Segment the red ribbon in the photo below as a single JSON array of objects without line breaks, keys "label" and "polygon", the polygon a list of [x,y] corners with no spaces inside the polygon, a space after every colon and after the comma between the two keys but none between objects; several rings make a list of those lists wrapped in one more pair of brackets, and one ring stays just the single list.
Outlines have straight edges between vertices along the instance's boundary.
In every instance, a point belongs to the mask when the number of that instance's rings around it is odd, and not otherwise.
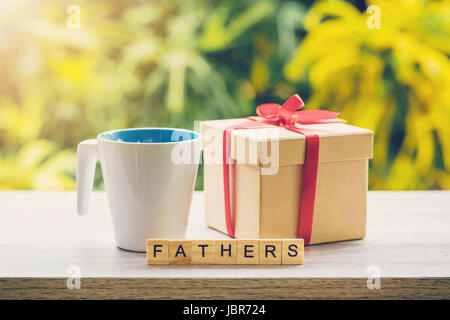
[{"label": "red ribbon", "polygon": [[297,111],[304,107],[304,103],[297,93],[281,105],[269,103],[258,106],[256,111],[259,116],[247,117],[250,121],[228,127],[224,130],[223,137],[223,167],[224,189],[225,216],[227,232],[230,237],[235,238],[234,223],[231,213],[230,194],[230,164],[232,160],[230,156],[231,132],[237,129],[246,129],[254,127],[259,127],[267,125],[283,126],[287,129],[304,135],[306,139],[304,169],[302,189],[300,197],[300,209],[297,233],[297,237],[304,239],[305,244],[310,244],[314,209],[317,175],[319,151],[319,138],[318,134],[309,129],[299,128],[295,124],[317,124],[341,122],[341,120],[337,119],[338,113],[322,110]]}]

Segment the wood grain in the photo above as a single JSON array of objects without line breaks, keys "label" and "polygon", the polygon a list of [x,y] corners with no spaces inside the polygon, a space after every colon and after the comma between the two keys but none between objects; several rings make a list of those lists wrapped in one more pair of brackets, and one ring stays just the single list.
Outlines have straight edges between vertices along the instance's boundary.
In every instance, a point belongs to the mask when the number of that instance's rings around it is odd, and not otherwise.
[{"label": "wood grain", "polygon": [[66,279],[56,278],[43,279],[29,278],[18,279],[8,278],[0,280],[0,298],[5,299],[147,299],[228,299],[236,300],[259,299],[263,300],[302,299],[444,299],[450,299],[450,278],[439,279],[435,278],[387,278],[381,280],[381,290],[367,289],[367,279],[353,278],[343,279],[337,278],[271,279],[215,279],[205,278],[187,279],[183,278],[175,279],[164,279],[138,278],[128,279],[106,278],[93,278],[83,279],[79,290],[70,290],[66,288]]},{"label": "wood grain", "polygon": [[303,264],[304,262],[304,240],[302,239],[288,240],[283,239],[281,243],[282,249],[282,264]]},{"label": "wood grain", "polygon": [[[304,249],[305,265],[146,265],[146,255],[116,248],[106,197],[103,192],[93,192],[91,215],[78,217],[75,210],[76,197],[74,192],[47,192],[1,191],[0,199],[0,299],[109,298],[153,298],[157,299],[170,298],[253,298],[257,299],[342,298],[387,299],[400,298],[449,299],[450,277],[450,191],[402,192],[368,192],[368,236],[363,240],[309,246]],[[230,239],[225,235],[205,226],[203,213],[204,193],[195,193],[187,233],[188,239]],[[65,287],[72,266],[79,267],[81,274],[81,290],[70,290]],[[381,277],[381,290],[367,290],[367,278],[376,274]]]},{"label": "wood grain", "polygon": [[146,253],[147,257],[147,264],[169,264],[169,244],[168,240],[160,239],[162,240],[154,239],[147,239],[147,249]]},{"label": "wood grain", "polygon": [[235,265],[237,262],[237,240],[233,239],[228,239],[230,240],[215,240],[215,264],[226,264]]},{"label": "wood grain", "polygon": [[172,264],[186,264],[190,265],[191,263],[191,251],[192,241],[190,240],[170,240],[168,241],[169,245],[169,263]]},{"label": "wood grain", "polygon": [[249,265],[259,264],[259,240],[243,239],[238,239],[237,242],[237,264],[251,264]]},{"label": "wood grain", "polygon": [[191,264],[213,264],[215,263],[214,259],[215,255],[215,240],[193,240],[192,242],[191,255],[192,253]]},{"label": "wood grain", "polygon": [[282,260],[282,247],[281,240],[271,239],[269,240],[261,240],[260,243],[260,264],[281,264]]}]

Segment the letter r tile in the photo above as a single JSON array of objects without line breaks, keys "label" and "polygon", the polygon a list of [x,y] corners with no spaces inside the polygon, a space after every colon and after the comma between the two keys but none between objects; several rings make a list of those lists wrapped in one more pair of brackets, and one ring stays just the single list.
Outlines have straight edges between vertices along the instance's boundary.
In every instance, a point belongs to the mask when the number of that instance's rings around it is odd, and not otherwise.
[{"label": "letter r tile", "polygon": [[281,240],[273,239],[264,239],[266,240],[261,239],[260,242],[260,264],[281,264],[282,260],[282,242]]}]

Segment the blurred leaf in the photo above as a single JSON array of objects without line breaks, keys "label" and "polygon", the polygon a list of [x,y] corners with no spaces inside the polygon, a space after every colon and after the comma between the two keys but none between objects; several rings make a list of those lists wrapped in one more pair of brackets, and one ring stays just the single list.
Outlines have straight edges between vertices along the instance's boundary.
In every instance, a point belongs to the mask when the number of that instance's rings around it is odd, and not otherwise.
[{"label": "blurred leaf", "polygon": [[33,140],[26,144],[21,148],[17,154],[16,159],[16,165],[25,169],[26,170],[35,168],[41,165],[41,163],[53,153],[57,150],[56,146],[52,142],[45,140]]},{"label": "blurred leaf", "polygon": [[147,3],[142,5],[134,6],[126,10],[124,14],[124,22],[130,25],[143,26],[155,22],[157,22],[160,17],[162,8],[155,3]]},{"label": "blurred leaf", "polygon": [[[237,17],[230,17],[230,7],[225,5],[212,13],[209,18],[199,43],[200,49],[207,52],[211,51],[222,50],[230,46],[233,41],[252,26],[271,15],[275,9],[273,3],[268,1],[258,1],[253,5]],[[232,22],[227,23],[230,19]]]},{"label": "blurred leaf", "polygon": [[282,58],[286,58],[291,55],[297,45],[298,41],[296,35],[296,31],[303,28],[303,20],[307,10],[303,4],[295,2],[289,1],[282,3],[277,16],[277,27],[279,43],[279,53]]},{"label": "blurred leaf", "polygon": [[342,112],[342,116],[352,124],[363,126],[375,131],[373,171],[370,187],[376,189],[404,189],[445,188],[448,180],[439,178],[448,175],[449,166],[450,102],[447,93],[450,89],[450,62],[444,42],[450,43],[448,23],[450,19],[450,2],[428,2],[417,0],[394,1],[380,0],[371,2],[379,6],[381,11],[381,28],[372,30],[366,27],[367,13],[361,13],[350,4],[340,1],[320,1],[310,9],[303,23],[308,33],[284,68],[284,74],[289,81],[296,82],[309,81],[314,91],[307,105],[314,107],[325,107]]},{"label": "blurred leaf", "polygon": [[0,158],[0,189],[33,189],[56,190],[67,190],[74,189],[75,183],[73,179],[68,173],[74,171],[75,165],[75,153],[71,150],[58,151],[55,144],[47,140],[35,140],[26,144],[18,151],[17,155]]},{"label": "blurred leaf", "polygon": [[[354,6],[355,1],[309,1],[305,2],[274,0],[225,1],[99,1],[79,0],[82,27],[77,31],[66,28],[67,2],[22,0],[6,2],[0,13],[0,189],[74,188],[74,150],[78,142],[107,130],[127,127],[164,126],[192,128],[196,120],[232,118],[254,115],[257,104],[282,100],[297,91],[307,102],[307,109],[325,108],[338,111],[349,123],[374,130],[374,158],[371,162],[370,189],[446,189],[450,184],[450,62],[450,1],[386,0],[367,1],[381,8],[381,28],[372,30],[367,27],[368,14]],[[102,188],[101,173],[97,169],[95,187]]]}]

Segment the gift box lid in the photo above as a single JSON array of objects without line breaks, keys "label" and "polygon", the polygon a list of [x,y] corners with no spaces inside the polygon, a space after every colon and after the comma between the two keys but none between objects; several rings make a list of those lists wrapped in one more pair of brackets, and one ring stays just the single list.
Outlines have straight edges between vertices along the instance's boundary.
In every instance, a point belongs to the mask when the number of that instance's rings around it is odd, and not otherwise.
[{"label": "gift box lid", "polygon": [[[275,160],[279,166],[304,164],[306,139],[304,135],[291,131],[283,127],[267,125],[263,127],[233,130],[231,137],[231,157],[238,162],[263,167],[271,166]],[[319,154],[319,162],[341,161],[373,158],[373,131],[342,123],[329,123],[324,124],[296,125],[300,128],[312,130],[318,134],[320,139]],[[222,164],[222,148],[223,132],[227,127],[249,121],[245,119],[228,119],[224,120],[214,120],[202,122],[202,137],[205,162],[212,161]],[[272,156],[278,154],[278,157]]]}]

